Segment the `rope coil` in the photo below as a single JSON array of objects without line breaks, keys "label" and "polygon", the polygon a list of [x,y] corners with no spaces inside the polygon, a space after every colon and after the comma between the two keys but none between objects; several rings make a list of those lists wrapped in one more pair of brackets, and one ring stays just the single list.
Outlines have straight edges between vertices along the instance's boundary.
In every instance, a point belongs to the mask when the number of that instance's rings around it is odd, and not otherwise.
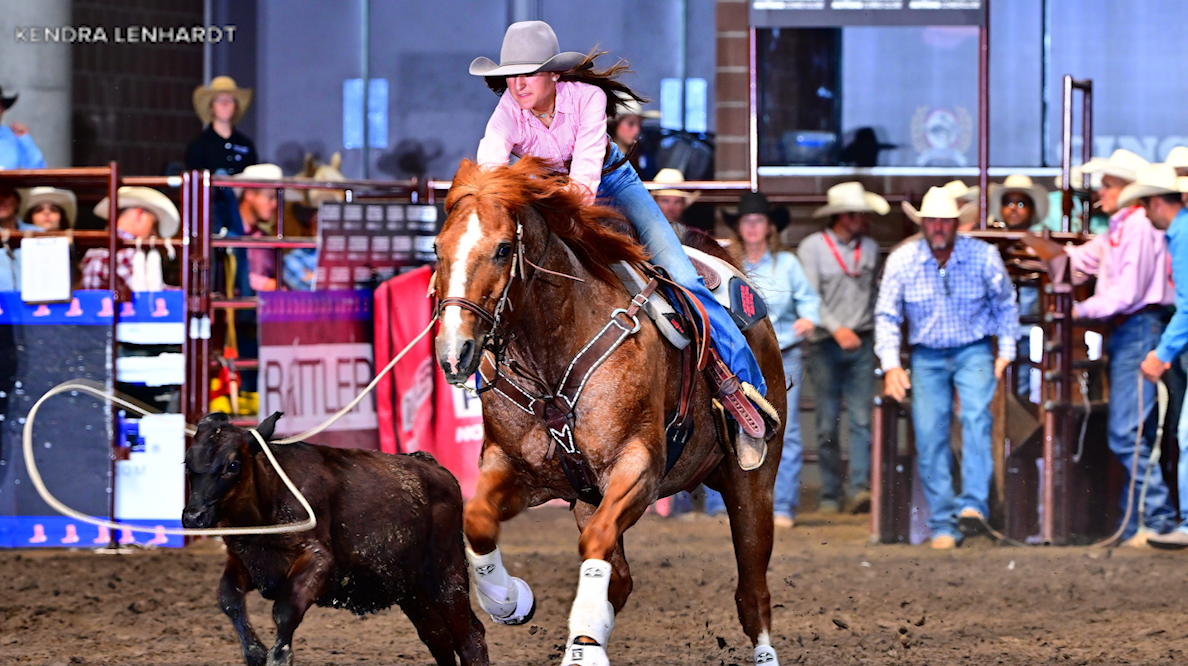
[{"label": "rope coil", "polygon": [[[23,430],[23,456],[30,479],[41,498],[52,508],[61,514],[84,523],[113,530],[122,530],[179,536],[223,536],[277,534],[308,531],[317,526],[316,515],[307,500],[278,463],[269,445],[255,428],[249,430],[286,487],[298,501],[308,518],[301,522],[249,527],[205,528],[169,528],[138,526],[93,517],[67,506],[50,493],[36,466],[33,453],[33,426],[38,409],[51,397],[67,391],[78,391],[108,400],[119,406],[142,416],[159,413],[136,404],[114,390],[109,390],[89,381],[76,379],[63,382],[42,396],[29,411]],[[277,445],[286,445],[298,442],[321,433],[355,408],[394,367],[432,328],[438,319],[434,316],[424,330],[419,334],[380,371],[372,381],[358,396],[323,423],[303,433],[271,442]],[[186,435],[194,436],[197,430],[187,423],[183,429]]]}]

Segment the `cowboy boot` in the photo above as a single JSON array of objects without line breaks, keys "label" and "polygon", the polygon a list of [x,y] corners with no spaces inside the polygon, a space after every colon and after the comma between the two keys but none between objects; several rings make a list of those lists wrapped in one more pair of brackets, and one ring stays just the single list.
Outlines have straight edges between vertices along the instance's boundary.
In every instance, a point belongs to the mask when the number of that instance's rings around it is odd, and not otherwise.
[{"label": "cowboy boot", "polygon": [[779,431],[780,419],[775,408],[751,385],[740,381],[728,368],[715,351],[711,350],[711,357],[705,370],[715,400],[719,401],[738,426],[733,448],[740,468],[746,471],[755,470],[763,464],[767,453],[767,442]]}]

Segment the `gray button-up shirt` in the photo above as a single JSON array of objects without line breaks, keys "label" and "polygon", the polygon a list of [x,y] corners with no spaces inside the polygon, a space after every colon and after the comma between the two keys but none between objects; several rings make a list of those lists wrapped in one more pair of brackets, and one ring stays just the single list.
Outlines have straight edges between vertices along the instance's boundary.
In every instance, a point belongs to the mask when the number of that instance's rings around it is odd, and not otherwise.
[{"label": "gray button-up shirt", "polygon": [[[810,337],[814,342],[826,339],[839,329],[847,327],[856,333],[871,332],[874,328],[875,283],[879,256],[877,243],[866,235],[844,244],[830,228],[807,236],[799,245],[798,255],[810,284],[820,297],[820,324]],[[840,264],[826,241],[825,234],[829,235],[845,267]],[[858,264],[855,268],[855,252],[861,246],[861,251]]]}]

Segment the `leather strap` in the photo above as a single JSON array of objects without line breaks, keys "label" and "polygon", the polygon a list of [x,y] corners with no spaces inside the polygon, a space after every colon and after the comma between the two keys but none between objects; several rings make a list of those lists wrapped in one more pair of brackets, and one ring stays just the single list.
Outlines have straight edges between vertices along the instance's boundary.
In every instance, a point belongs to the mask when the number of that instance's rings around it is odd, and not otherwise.
[{"label": "leather strap", "polygon": [[718,398],[735,419],[743,431],[754,438],[765,439],[766,433],[766,426],[759,412],[741,391],[739,381],[729,370],[715,351],[710,351],[713,357],[706,372],[714,392],[714,396]]}]

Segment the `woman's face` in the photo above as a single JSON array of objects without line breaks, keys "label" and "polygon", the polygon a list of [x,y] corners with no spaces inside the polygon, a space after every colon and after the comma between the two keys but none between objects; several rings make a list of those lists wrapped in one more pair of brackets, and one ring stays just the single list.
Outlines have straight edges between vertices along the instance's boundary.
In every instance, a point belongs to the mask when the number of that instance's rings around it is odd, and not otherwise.
[{"label": "woman's face", "polygon": [[55,231],[61,229],[62,215],[61,210],[55,205],[51,203],[40,203],[31,211],[31,223],[47,231]]},{"label": "woman's face", "polygon": [[741,240],[744,246],[753,246],[766,244],[769,227],[769,221],[766,215],[759,213],[751,213],[741,217],[738,224],[739,234]]},{"label": "woman's face", "polygon": [[635,115],[627,115],[621,118],[616,128],[616,142],[622,145],[631,145],[636,141],[641,132],[640,117]]},{"label": "woman's face", "polygon": [[230,123],[235,114],[237,105],[233,96],[228,93],[219,93],[211,102],[212,119],[223,122]]},{"label": "woman's face", "polygon": [[553,73],[541,72],[540,73],[516,76],[506,78],[507,85],[521,109],[544,113],[549,111],[552,105],[556,90],[556,81],[553,77],[558,75]]}]

